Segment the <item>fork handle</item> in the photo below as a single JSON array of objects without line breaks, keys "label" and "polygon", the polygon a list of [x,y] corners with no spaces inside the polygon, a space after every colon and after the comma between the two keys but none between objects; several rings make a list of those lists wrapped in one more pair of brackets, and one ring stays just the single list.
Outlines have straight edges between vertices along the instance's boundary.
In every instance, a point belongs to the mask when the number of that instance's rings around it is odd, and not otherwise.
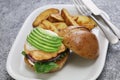
[{"label": "fork handle", "polygon": [[106,37],[109,41],[111,44],[116,44],[119,40],[117,36],[111,31],[109,27],[107,27],[100,22],[92,15],[89,16],[99,25],[99,26],[101,30],[102,30]]},{"label": "fork handle", "polygon": [[120,40],[120,30],[113,24],[106,18],[105,17],[103,14],[100,14],[100,16],[108,26],[116,35]]}]

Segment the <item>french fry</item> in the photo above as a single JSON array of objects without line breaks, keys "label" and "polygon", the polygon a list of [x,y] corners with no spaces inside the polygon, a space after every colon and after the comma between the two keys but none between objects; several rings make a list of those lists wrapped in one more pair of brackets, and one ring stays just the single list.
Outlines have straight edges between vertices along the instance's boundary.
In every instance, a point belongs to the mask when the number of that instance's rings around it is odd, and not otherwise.
[{"label": "french fry", "polygon": [[69,27],[65,24],[67,23],[61,22],[56,22],[58,23],[53,23],[53,25],[58,29],[56,30],[60,31],[66,28],[67,27]]},{"label": "french fry", "polygon": [[58,33],[58,31],[56,27],[49,21],[47,20],[43,20],[42,23],[45,27],[43,28],[45,29],[53,31],[57,33]]},{"label": "french fry", "polygon": [[72,18],[71,16],[66,9],[63,8],[61,12],[61,16],[62,16],[65,22],[68,26],[79,26]]},{"label": "french fry", "polygon": [[60,14],[51,14],[48,19],[50,22],[64,22],[64,20],[61,16]]},{"label": "french fry", "polygon": [[37,27],[42,21],[47,19],[48,18],[50,14],[55,14],[59,13],[59,10],[54,8],[49,8],[51,9],[48,9],[44,11],[38,15],[33,23],[33,27]]}]

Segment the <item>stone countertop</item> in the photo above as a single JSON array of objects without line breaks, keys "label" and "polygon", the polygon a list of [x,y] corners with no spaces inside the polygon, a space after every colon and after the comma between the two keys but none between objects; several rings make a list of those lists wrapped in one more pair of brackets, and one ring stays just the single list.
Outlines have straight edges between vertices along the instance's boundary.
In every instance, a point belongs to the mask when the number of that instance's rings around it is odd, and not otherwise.
[{"label": "stone countertop", "polygon": [[[6,70],[6,62],[8,54],[13,43],[22,25],[25,20],[29,15],[32,11],[39,7],[43,6],[47,4],[67,4],[65,3],[70,4],[73,2],[69,0],[0,0],[0,80],[14,80],[8,74]],[[105,66],[102,73],[101,74],[98,78],[97,80],[120,80],[120,41],[118,44],[114,45],[109,45],[107,57]],[[120,29],[120,0],[94,0],[95,4],[100,8],[107,12],[110,17],[112,22]]]}]

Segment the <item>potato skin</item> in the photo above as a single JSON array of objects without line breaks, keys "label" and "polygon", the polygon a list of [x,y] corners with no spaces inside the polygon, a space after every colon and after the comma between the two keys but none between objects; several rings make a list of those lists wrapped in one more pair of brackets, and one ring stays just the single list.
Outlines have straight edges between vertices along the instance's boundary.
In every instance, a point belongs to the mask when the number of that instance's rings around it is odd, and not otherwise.
[{"label": "potato skin", "polygon": [[[98,42],[96,36],[92,33],[87,30],[82,30],[84,29],[80,30],[76,30],[78,31],[74,30],[75,31],[71,30],[69,30],[71,31],[64,36],[64,41],[63,42],[67,47],[80,56],[88,59],[96,59],[98,56],[98,50],[99,46],[98,48]],[[68,30],[72,28],[67,28]]]}]

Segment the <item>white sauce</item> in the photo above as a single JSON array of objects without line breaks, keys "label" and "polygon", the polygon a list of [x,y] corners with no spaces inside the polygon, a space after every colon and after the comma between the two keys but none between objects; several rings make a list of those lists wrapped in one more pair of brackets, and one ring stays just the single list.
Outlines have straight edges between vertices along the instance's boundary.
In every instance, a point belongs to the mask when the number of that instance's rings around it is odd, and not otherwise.
[{"label": "white sauce", "polygon": [[35,64],[28,59],[28,62],[32,65],[33,65]]},{"label": "white sauce", "polygon": [[57,33],[54,32],[49,30],[47,30],[45,31],[52,35],[58,36]]}]

